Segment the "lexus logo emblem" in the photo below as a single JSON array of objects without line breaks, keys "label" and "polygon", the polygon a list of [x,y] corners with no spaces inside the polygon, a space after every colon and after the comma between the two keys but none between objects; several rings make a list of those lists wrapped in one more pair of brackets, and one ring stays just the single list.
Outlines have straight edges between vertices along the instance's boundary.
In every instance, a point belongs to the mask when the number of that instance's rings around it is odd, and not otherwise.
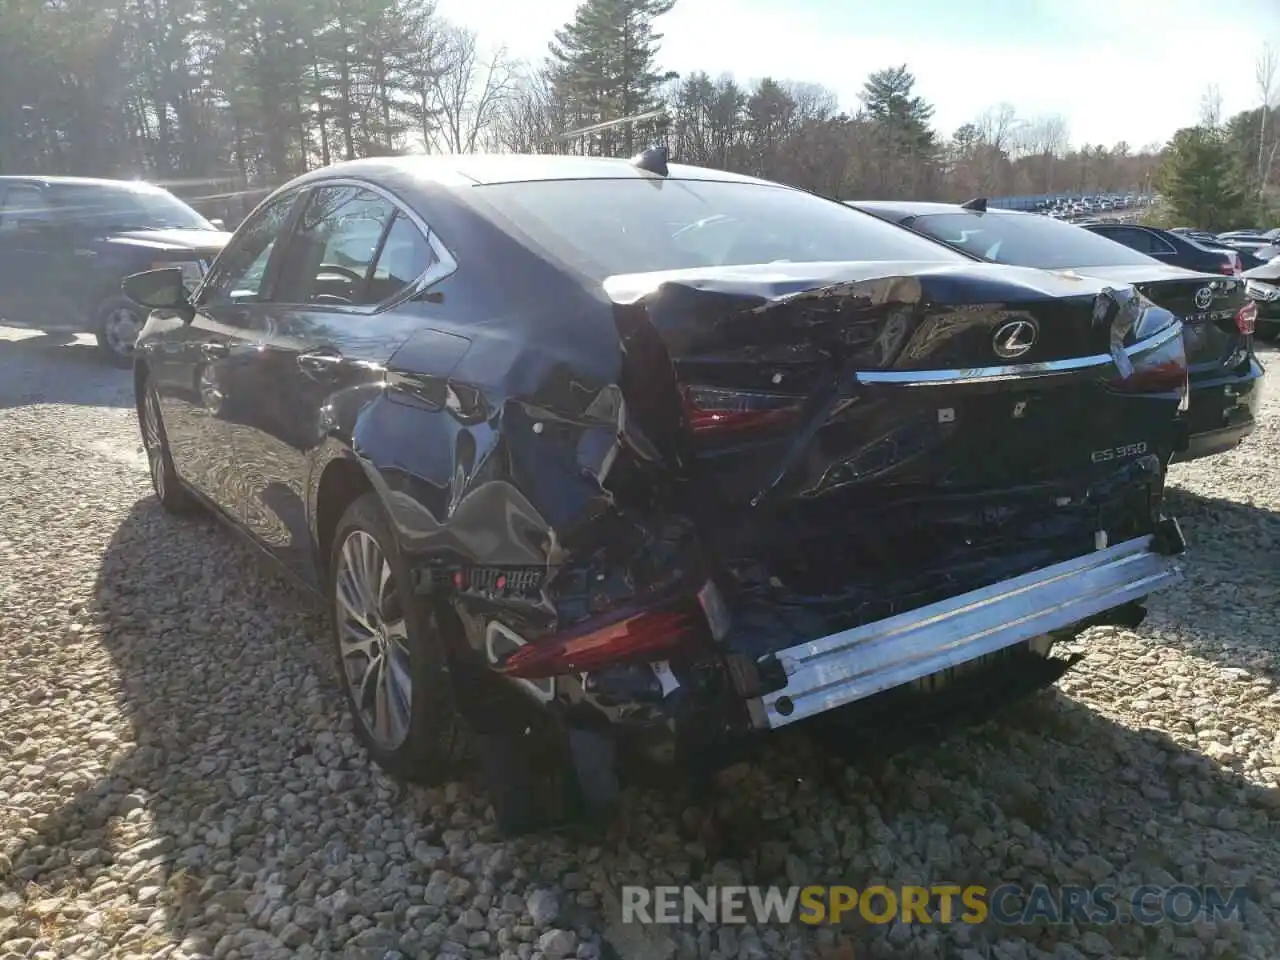
[{"label": "lexus logo emblem", "polygon": [[1209,308],[1214,298],[1214,291],[1212,285],[1207,285],[1198,289],[1195,295],[1195,304],[1198,309],[1204,310]]},{"label": "lexus logo emblem", "polygon": [[1035,325],[1031,320],[1019,319],[1003,323],[994,333],[992,342],[994,351],[999,358],[1006,359],[1014,359],[1022,356],[1031,350],[1036,341],[1038,333]]}]

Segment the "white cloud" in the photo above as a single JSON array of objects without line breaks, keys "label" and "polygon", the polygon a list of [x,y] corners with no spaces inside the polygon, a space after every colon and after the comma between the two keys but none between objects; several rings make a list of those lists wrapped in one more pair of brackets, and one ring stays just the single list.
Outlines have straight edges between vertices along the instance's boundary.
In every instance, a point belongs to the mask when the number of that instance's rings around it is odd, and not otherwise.
[{"label": "white cloud", "polygon": [[[1217,84],[1225,116],[1258,104],[1252,63],[1266,37],[1280,47],[1280,5],[1274,0],[1235,0],[1225,9],[1194,0],[1043,0],[1034,8],[1037,26],[1020,42],[958,40],[930,34],[925,4],[899,0],[904,13],[901,27],[870,33],[859,30],[853,5],[826,6],[819,0],[682,0],[661,21],[663,66],[679,71],[730,72],[743,81],[766,76],[820,83],[835,90],[844,105],[852,107],[869,71],[906,62],[918,80],[917,91],[936,106],[935,124],[946,134],[992,105],[1007,101],[1023,116],[1056,113],[1067,117],[1073,142],[1129,142],[1133,147],[1165,139],[1177,128],[1196,122],[1204,90]],[[555,29],[572,17],[577,0],[440,0],[439,13],[474,28],[488,45],[505,44],[514,55],[539,62]],[[992,24],[990,33],[1009,36],[1009,24]]]}]

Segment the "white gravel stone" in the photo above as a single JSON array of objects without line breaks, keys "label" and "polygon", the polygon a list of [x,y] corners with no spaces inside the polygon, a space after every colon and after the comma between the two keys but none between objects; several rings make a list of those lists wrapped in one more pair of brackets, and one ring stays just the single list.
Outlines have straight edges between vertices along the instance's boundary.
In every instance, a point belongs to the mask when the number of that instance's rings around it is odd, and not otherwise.
[{"label": "white gravel stone", "polygon": [[[1280,405],[1269,396],[1257,434],[1229,455],[1174,467],[1168,501],[1191,541],[1183,587],[1159,596],[1140,630],[1096,629],[1074,646],[1088,655],[1058,686],[986,724],[880,764],[846,765],[794,733],[775,738],[761,762],[727,772],[715,801],[696,808],[674,793],[632,792],[611,829],[502,840],[489,820],[487,800],[468,783],[401,791],[375,772],[356,745],[332,671],[322,616],[211,520],[167,517],[149,492],[126,373],[100,365],[84,339],[61,347],[0,328],[0,828],[0,957],[274,958],[403,957],[745,960],[906,956],[1042,960],[1047,957],[1280,957],[1280,607]],[[1136,925],[1031,929],[851,925],[847,930],[620,924],[617,888],[626,883],[678,883],[693,875],[719,883],[1017,882],[1243,886],[1250,897],[1242,920],[1144,929]]]}]

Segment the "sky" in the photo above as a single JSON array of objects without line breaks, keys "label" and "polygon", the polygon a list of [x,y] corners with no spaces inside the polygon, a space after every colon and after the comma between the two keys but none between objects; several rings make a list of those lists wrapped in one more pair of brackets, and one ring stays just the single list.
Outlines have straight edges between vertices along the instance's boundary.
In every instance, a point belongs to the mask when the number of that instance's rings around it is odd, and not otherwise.
[{"label": "sky", "polygon": [[[1221,5],[1198,0],[677,0],[673,10],[659,19],[661,66],[685,74],[699,69],[716,76],[726,71],[746,83],[763,77],[819,83],[835,91],[843,107],[855,109],[861,85],[870,71],[906,62],[917,79],[917,91],[935,106],[934,126],[947,135],[991,106],[1008,102],[1022,118],[1053,114],[1067,118],[1072,144],[1128,142],[1133,148],[1166,140],[1176,129],[1197,122],[1206,88],[1217,85],[1225,118],[1261,103],[1254,66],[1265,41],[1280,52],[1280,0],[1233,0]],[[555,30],[571,18],[579,0],[439,0],[437,11],[446,18],[474,29],[489,50],[504,44],[512,57],[540,64]]]}]

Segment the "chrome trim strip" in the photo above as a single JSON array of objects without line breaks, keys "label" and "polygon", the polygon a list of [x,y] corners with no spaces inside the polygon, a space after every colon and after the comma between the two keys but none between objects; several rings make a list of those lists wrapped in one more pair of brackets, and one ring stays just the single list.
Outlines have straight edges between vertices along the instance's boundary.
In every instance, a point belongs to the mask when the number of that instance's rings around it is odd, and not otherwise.
[{"label": "chrome trim strip", "polygon": [[764,728],[777,728],[859,700],[1063,628],[1171,585],[1182,576],[1176,558],[1152,552],[1152,536],[1144,536],[924,607],[786,649],[776,655],[788,678],[787,687],[747,702],[754,725]]},{"label": "chrome trim strip", "polygon": [[[901,386],[924,386],[985,383],[999,381],[1032,379],[1070,374],[1089,369],[1102,368],[1115,364],[1115,360],[1110,353],[1036,363],[1004,365],[965,369],[860,371],[855,375],[858,382],[868,384],[891,384]],[[1131,357],[1159,347],[1182,334],[1183,327],[1180,320],[1151,336],[1125,348],[1125,354]]]}]

